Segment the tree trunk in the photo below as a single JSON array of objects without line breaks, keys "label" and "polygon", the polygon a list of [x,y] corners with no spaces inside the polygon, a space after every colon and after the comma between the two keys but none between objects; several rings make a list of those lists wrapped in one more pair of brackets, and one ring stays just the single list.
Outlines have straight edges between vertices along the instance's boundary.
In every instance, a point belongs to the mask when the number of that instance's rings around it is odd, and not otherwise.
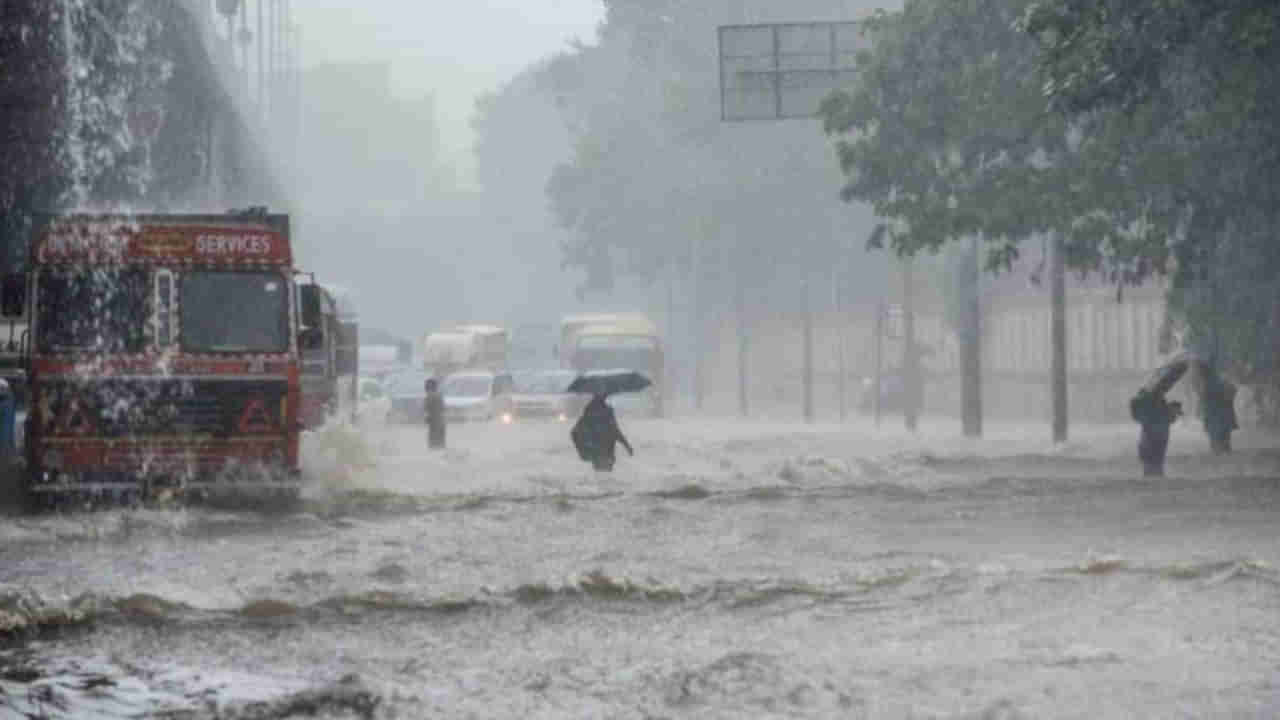
[{"label": "tree trunk", "polygon": [[914,318],[914,276],[912,259],[905,259],[903,263],[903,333],[904,339],[902,368],[904,420],[906,429],[912,432],[916,432],[923,394],[919,352],[915,341]]},{"label": "tree trunk", "polygon": [[977,239],[973,238],[966,256],[964,268],[964,283],[967,293],[960,336],[961,350],[960,357],[962,369],[961,404],[963,434],[967,437],[981,437],[983,429],[981,348],[982,344],[981,325],[979,256]]},{"label": "tree trunk", "polygon": [[1055,443],[1065,443],[1068,437],[1068,401],[1066,337],[1065,278],[1064,245],[1060,236],[1054,235],[1052,246],[1050,272],[1051,294],[1051,379],[1053,439]]}]

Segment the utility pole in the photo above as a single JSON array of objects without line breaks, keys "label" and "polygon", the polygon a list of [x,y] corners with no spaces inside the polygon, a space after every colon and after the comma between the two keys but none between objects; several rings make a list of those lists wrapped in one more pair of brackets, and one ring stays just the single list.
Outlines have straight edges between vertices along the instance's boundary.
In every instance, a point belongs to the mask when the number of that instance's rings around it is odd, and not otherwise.
[{"label": "utility pole", "polygon": [[669,259],[666,275],[666,322],[665,337],[668,345],[664,354],[664,366],[661,387],[664,418],[669,415],[674,405],[675,391],[677,380],[676,364],[675,355],[671,351],[670,345],[676,336],[675,305],[675,284],[676,264],[674,259]]},{"label": "utility pole", "polygon": [[838,376],[837,384],[839,415],[840,422],[845,422],[847,418],[847,378],[845,338],[846,325],[842,311],[839,264],[832,271],[832,295],[833,315],[835,319],[836,361]]},{"label": "utility pole", "polygon": [[907,431],[915,432],[917,428],[920,401],[923,395],[919,353],[915,342],[914,321],[914,283],[913,260],[909,258],[903,258],[903,275],[903,387],[904,420]]},{"label": "utility pole", "polygon": [[1064,244],[1060,234],[1054,233],[1052,240],[1052,249],[1050,261],[1051,315],[1051,382],[1053,439],[1055,443],[1065,443],[1068,438],[1068,396],[1066,342],[1065,271]]},{"label": "utility pole", "polygon": [[874,378],[874,412],[876,427],[880,427],[882,415],[882,399],[883,342],[885,331],[885,320],[887,309],[883,301],[876,304],[874,327],[875,331],[874,356],[875,369]]},{"label": "utility pole", "polygon": [[744,269],[740,258],[736,274],[735,293],[735,300],[737,324],[738,410],[740,417],[746,418],[749,414],[748,385],[748,351],[749,347],[747,314],[746,310]]},{"label": "utility pole", "polygon": [[252,80],[250,58],[250,50],[252,42],[252,37],[248,25],[249,8],[246,1],[241,4],[239,13],[240,27],[237,37],[237,44],[240,51],[240,57],[242,69],[243,87],[246,101],[251,101],[250,89]]},{"label": "utility pole", "polygon": [[965,291],[960,333],[961,389],[961,410],[963,434],[967,437],[981,437],[983,430],[981,345],[982,345],[980,295],[979,251],[977,237],[972,237],[963,260],[961,284]]},{"label": "utility pole", "polygon": [[276,85],[277,40],[276,29],[278,6],[278,0],[259,0],[266,4],[266,25],[264,37],[265,48],[264,93],[265,122],[270,127],[273,114],[277,108],[275,93]]},{"label": "utility pole", "polygon": [[691,321],[693,336],[692,346],[694,359],[694,371],[693,384],[695,409],[701,413],[704,403],[704,369],[705,361],[703,355],[702,323],[701,258],[701,233],[704,224],[700,224],[698,231],[691,239],[691,288],[693,311]]},{"label": "utility pole", "polygon": [[294,42],[291,7],[290,0],[280,0],[283,4],[280,30],[282,39],[281,68],[281,81],[284,97],[283,102],[286,126],[285,132],[293,133],[294,129],[292,124],[293,106],[293,87],[292,78],[293,42]]},{"label": "utility pole", "polygon": [[266,95],[265,88],[266,84],[265,61],[266,26],[264,16],[264,6],[265,0],[256,0],[257,12],[257,92],[259,118],[265,120]]},{"label": "utility pole", "polygon": [[809,280],[804,281],[803,334],[803,413],[805,422],[811,423],[815,420],[813,394],[813,305]]}]

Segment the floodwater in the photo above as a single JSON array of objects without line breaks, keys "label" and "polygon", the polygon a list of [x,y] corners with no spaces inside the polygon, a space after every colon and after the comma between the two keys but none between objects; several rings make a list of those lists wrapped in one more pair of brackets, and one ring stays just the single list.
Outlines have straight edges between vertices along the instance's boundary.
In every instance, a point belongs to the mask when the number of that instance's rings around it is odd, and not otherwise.
[{"label": "floodwater", "polygon": [[1280,455],[1245,435],[1231,457],[1213,458],[1194,424],[1175,431],[1168,479],[1135,478],[1136,427],[1075,428],[1073,444],[1052,449],[1041,426],[993,428],[982,442],[961,440],[952,421],[925,426],[919,438],[858,422],[845,426],[623,419],[637,452],[610,475],[593,473],[572,454],[564,424],[452,426],[446,453],[428,453],[422,428],[333,428],[308,440],[308,470],[314,481],[301,512],[277,514],[204,508],[123,510],[0,519],[0,717],[333,718],[999,718],[1274,717],[1280,713]]}]

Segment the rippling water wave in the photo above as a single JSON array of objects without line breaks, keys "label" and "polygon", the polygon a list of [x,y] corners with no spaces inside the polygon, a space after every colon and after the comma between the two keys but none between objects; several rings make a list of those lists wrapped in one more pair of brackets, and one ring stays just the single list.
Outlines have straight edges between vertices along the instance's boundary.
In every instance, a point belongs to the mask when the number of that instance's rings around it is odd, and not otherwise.
[{"label": "rippling water wave", "polygon": [[1167,480],[1135,479],[1130,462],[1094,448],[989,450],[924,446],[910,439],[850,446],[846,433],[707,430],[654,423],[628,427],[640,452],[610,476],[589,472],[564,449],[554,426],[451,435],[454,451],[432,455],[416,430],[337,431],[330,449],[311,449],[310,472],[325,474],[295,514],[267,514],[206,508],[138,509],[19,518],[0,524],[0,710],[52,717],[283,717],[314,710],[322,717],[1001,717],[1266,716],[1280,707],[1279,549],[1273,539],[1280,508],[1278,457],[1262,449],[1223,459],[1175,458]]}]

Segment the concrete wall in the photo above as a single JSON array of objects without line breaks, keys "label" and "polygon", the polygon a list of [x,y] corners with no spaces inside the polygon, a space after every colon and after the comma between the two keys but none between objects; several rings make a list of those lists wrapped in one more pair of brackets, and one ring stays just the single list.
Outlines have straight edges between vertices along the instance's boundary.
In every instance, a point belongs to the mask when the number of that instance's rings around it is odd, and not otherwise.
[{"label": "concrete wall", "polygon": [[[1128,400],[1159,360],[1158,339],[1165,312],[1162,290],[1157,287],[1128,289],[1119,302],[1114,289],[1076,289],[1068,295],[1069,414],[1075,422],[1128,421]],[[1028,294],[1001,298],[986,305],[983,318],[983,397],[985,418],[1010,420],[1047,420],[1049,412],[1049,311],[1047,294]],[[832,420],[839,417],[841,341],[844,355],[846,407],[854,415],[865,379],[875,374],[874,308],[860,307],[838,315],[830,310],[814,314],[814,405],[818,420]],[[796,313],[773,313],[755,318],[748,334],[748,393],[751,415],[799,418],[802,413],[803,317]],[[938,307],[920,310],[915,324],[918,342],[927,346],[925,404],[928,413],[959,416],[959,348]],[[706,411],[722,413],[737,412],[738,334],[732,314],[724,313],[710,332],[706,362]],[[895,337],[883,341],[881,366],[886,372],[900,363],[903,343]]]}]

